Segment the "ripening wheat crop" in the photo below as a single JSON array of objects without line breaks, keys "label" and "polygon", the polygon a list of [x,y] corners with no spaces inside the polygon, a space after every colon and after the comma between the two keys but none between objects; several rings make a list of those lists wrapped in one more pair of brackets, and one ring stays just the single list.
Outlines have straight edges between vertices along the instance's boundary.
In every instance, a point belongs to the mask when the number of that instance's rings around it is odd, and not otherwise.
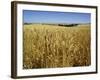
[{"label": "ripening wheat crop", "polygon": [[41,68],[50,68],[63,67],[67,67],[84,66],[89,66],[91,63],[90,45],[91,43],[90,26],[88,25],[89,26],[84,25],[86,26],[69,27],[62,27],[54,25],[48,25],[36,24],[33,24],[29,25],[24,25],[23,30],[23,67],[24,69]]}]

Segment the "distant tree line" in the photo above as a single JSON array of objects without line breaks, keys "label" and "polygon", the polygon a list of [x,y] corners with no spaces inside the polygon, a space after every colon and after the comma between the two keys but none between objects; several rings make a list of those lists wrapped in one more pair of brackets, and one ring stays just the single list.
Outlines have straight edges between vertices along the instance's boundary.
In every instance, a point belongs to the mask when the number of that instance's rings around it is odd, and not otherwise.
[{"label": "distant tree line", "polygon": [[62,26],[69,27],[77,26],[79,24],[58,24],[58,26]]},{"label": "distant tree line", "polygon": [[[53,25],[58,26],[71,27],[78,26],[80,24],[55,24],[43,23],[37,23],[35,24],[47,25]],[[23,24],[28,25],[32,24],[34,23],[25,23]]]},{"label": "distant tree line", "polygon": [[29,25],[33,23],[31,23],[24,23],[24,25]]},{"label": "distant tree line", "polygon": [[[47,24],[47,25],[50,25],[61,26],[67,27],[71,27],[78,26],[78,24]],[[41,25],[46,25],[45,23]]]}]

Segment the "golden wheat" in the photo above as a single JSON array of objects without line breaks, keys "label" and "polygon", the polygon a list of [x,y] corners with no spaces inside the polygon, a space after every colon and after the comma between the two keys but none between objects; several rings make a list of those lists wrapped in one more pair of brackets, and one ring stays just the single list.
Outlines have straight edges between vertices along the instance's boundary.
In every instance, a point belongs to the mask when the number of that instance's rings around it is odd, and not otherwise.
[{"label": "golden wheat", "polygon": [[24,35],[23,38],[24,42],[23,43],[24,50],[23,48],[23,67],[24,69],[41,68],[49,68],[62,67],[66,67],[83,66],[89,66],[91,63],[90,45],[91,41],[90,32],[90,26],[86,26],[68,27],[64,27],[49,25],[36,24],[32,24],[30,25],[24,25],[23,30],[24,31],[23,34]]}]

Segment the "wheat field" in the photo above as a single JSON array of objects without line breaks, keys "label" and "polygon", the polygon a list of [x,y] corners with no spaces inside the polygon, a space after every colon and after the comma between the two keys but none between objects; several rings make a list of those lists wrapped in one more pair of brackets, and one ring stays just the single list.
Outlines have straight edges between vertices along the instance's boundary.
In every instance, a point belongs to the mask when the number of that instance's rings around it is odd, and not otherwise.
[{"label": "wheat field", "polygon": [[31,24],[29,25],[24,25],[23,30],[23,69],[43,68],[51,68],[64,67],[68,67],[85,66],[89,66],[91,63],[91,58],[90,45],[91,47],[90,25],[86,25],[82,26],[81,25],[73,27],[64,27],[53,25],[49,25],[35,24]]}]

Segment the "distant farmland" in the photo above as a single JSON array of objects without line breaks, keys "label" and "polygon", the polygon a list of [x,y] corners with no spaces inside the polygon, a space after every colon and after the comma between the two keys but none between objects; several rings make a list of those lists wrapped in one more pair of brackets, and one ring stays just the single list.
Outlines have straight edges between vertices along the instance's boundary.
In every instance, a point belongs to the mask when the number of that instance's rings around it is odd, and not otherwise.
[{"label": "distant farmland", "polygon": [[69,27],[67,24],[67,26],[63,25],[58,25],[40,24],[24,24],[23,31],[23,68],[25,69],[42,68],[49,68],[66,67],[72,67],[83,66],[87,66],[91,65],[91,54],[90,50],[91,42],[91,37],[90,28],[91,28],[89,24],[79,25],[73,25]]}]

